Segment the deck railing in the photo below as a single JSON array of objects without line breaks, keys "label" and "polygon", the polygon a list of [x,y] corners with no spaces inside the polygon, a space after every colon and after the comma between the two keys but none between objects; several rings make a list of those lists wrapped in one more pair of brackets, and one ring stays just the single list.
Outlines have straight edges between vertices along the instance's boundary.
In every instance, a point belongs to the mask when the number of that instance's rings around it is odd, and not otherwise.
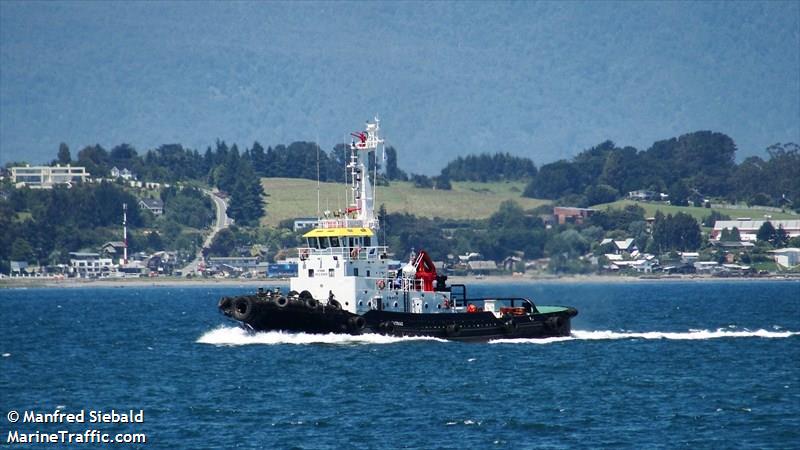
[{"label": "deck railing", "polygon": [[309,256],[329,255],[340,256],[344,260],[372,260],[387,259],[388,246],[353,247],[330,247],[323,249],[304,247],[298,247],[298,254],[301,260],[306,260]]}]

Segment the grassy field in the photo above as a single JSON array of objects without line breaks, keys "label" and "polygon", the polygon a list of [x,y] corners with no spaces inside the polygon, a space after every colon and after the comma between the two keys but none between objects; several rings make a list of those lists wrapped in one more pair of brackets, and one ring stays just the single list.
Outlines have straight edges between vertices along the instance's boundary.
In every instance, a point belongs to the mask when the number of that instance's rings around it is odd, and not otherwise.
[{"label": "grassy field", "polygon": [[[518,182],[477,183],[473,182],[452,182],[453,189],[449,191],[414,188],[411,182],[392,182],[390,187],[378,187],[376,197],[376,209],[384,203],[388,212],[408,212],[418,216],[463,219],[486,218],[496,211],[501,202],[512,199],[525,209],[530,209],[548,202],[544,200],[521,198],[524,183]],[[265,225],[274,226],[284,219],[300,217],[315,217],[317,209],[317,183],[311,180],[279,178],[264,178],[262,183],[268,196],[267,200],[266,213],[261,222]],[[322,183],[320,189],[320,202],[322,211],[344,208],[346,186],[340,183]]]},{"label": "grassy field", "polygon": [[[501,202],[512,199],[525,209],[532,209],[550,201],[520,197],[525,186],[523,182],[498,182],[490,183],[468,182],[454,182],[452,191],[414,188],[411,182],[392,182],[390,187],[377,187],[376,209],[383,203],[389,212],[407,212],[423,217],[435,217],[461,219],[486,218],[496,211]],[[266,213],[260,223],[275,227],[281,220],[301,217],[315,217],[317,210],[317,183],[313,180],[281,178],[263,178],[262,183],[267,194]],[[688,213],[699,221],[710,214],[712,209],[696,207],[681,207],[655,203],[620,200],[616,202],[592,206],[596,209],[619,208],[632,204],[643,207],[648,217],[653,217],[658,209],[665,214]],[[347,187],[340,183],[320,183],[320,200],[321,210],[344,209]],[[714,209],[733,218],[750,217],[755,220],[763,219],[765,214],[771,215],[773,219],[799,219],[800,215],[751,209]]]},{"label": "grassy field", "polygon": [[740,217],[748,217],[754,220],[763,220],[765,215],[770,215],[772,219],[799,219],[800,215],[790,213],[776,212],[753,209],[727,209],[717,208],[685,207],[675,206],[657,203],[643,202],[637,202],[630,200],[619,200],[612,203],[602,204],[594,206],[591,208],[602,210],[612,208],[623,208],[627,205],[638,205],[645,209],[645,215],[648,217],[653,217],[659,209],[665,215],[670,214],[674,215],[678,212],[686,213],[692,216],[699,221],[706,217],[714,210],[729,216],[733,219]]}]

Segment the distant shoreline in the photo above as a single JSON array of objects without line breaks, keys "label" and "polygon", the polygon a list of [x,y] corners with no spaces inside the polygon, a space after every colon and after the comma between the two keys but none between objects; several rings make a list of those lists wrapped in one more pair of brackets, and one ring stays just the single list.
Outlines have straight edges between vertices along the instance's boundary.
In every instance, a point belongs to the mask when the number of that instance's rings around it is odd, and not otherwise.
[{"label": "distant shoreline", "polygon": [[[8,278],[0,279],[0,289],[31,288],[108,288],[137,287],[212,287],[216,286],[243,287],[251,286],[255,289],[260,286],[284,285],[289,282],[288,278],[230,279],[210,279],[161,277],[159,278],[145,278],[86,280],[69,279],[61,280],[34,278]],[[635,277],[591,275],[543,276],[488,276],[484,277],[468,276],[452,276],[448,278],[448,284],[502,284],[507,283],[530,284],[540,283],[547,284],[578,284],[582,283],[595,284],[640,283],[665,282],[730,282],[771,281],[800,281],[800,273],[787,276],[779,275],[763,277],[717,277],[692,275],[659,277]]]}]

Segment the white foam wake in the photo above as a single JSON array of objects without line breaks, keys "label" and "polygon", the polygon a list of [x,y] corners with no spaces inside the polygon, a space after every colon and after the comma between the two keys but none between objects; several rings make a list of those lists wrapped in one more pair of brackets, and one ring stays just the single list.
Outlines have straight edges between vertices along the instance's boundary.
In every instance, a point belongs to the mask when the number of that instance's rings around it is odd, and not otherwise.
[{"label": "white foam wake", "polygon": [[355,345],[362,344],[387,344],[422,340],[447,342],[441,339],[425,337],[395,337],[376,334],[351,335],[345,334],[314,334],[282,332],[278,331],[250,333],[241,328],[224,326],[207,332],[197,339],[197,343],[228,346],[255,345],[253,344],[267,345],[290,344],[298,345],[321,344]]},{"label": "white foam wake", "polygon": [[651,340],[655,339],[678,340],[702,340],[726,338],[745,338],[749,337],[766,338],[785,338],[800,335],[800,332],[784,331],[771,331],[763,329],[755,330],[734,330],[721,328],[716,330],[690,330],[686,332],[664,332],[660,331],[638,332],[599,330],[594,331],[584,330],[573,330],[570,337],[538,339],[513,339],[489,341],[494,344],[544,344],[556,342],[575,340],[607,340],[630,339],[646,339]]},{"label": "white foam wake", "polygon": [[[205,333],[197,339],[196,343],[227,346],[292,344],[297,345],[322,344],[349,345],[370,344],[388,344],[413,341],[449,342],[442,339],[427,337],[395,337],[376,334],[351,335],[343,334],[314,334],[281,332],[277,331],[250,333],[239,327],[223,326]],[[573,330],[571,336],[533,339],[503,339],[490,341],[489,344],[548,344],[567,341],[582,340],[604,340],[637,339],[655,340],[659,339],[674,340],[701,340],[727,338],[786,338],[794,336],[800,336],[800,332],[787,331],[751,330],[721,329],[714,330],[690,330],[686,332],[666,332],[660,331],[638,332],[602,330]]]}]

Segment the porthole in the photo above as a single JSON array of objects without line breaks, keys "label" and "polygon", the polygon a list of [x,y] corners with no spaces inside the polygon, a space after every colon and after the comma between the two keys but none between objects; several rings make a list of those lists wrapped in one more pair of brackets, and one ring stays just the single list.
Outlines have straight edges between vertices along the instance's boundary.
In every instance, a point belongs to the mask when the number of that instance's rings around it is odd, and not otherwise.
[{"label": "porthole", "polygon": [[441,304],[437,304],[437,309],[441,309]]},{"label": "porthole", "polygon": [[359,307],[363,306],[363,301],[359,301],[358,304]]},{"label": "porthole", "polygon": [[395,301],[393,305],[394,308],[397,308],[398,306],[398,302]]},{"label": "porthole", "polygon": [[428,305],[426,302],[424,305],[425,310],[426,309],[428,309]]}]

